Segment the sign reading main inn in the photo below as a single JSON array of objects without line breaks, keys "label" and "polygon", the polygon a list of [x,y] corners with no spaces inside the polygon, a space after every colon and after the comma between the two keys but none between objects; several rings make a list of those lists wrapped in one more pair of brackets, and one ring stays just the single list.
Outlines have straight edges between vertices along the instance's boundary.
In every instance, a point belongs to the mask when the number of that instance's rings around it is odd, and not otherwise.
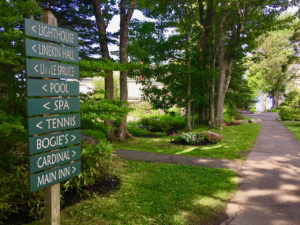
[{"label": "sign reading main inn", "polygon": [[[28,116],[29,152],[31,156],[29,160],[30,180],[30,191],[32,192],[67,179],[77,175],[81,172],[81,164],[80,160],[81,148],[79,144],[81,139],[80,124],[80,118],[79,81],[79,70],[78,65],[63,63],[49,60],[65,61],[71,63],[78,63],[78,51],[74,46],[78,46],[78,35],[76,32],[28,19],[25,19],[25,35],[30,37],[39,38],[44,40],[59,43],[57,44],[29,39],[25,39],[25,48],[26,56],[31,57],[26,59],[27,89],[27,112]],[[48,61],[35,59],[35,58],[48,59]]]}]

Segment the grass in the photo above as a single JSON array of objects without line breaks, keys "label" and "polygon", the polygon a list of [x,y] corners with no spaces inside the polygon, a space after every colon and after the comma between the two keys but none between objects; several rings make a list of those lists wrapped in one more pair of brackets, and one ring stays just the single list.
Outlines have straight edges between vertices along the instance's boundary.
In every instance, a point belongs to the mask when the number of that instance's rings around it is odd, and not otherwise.
[{"label": "grass", "polygon": [[[61,211],[61,224],[85,225],[100,224],[117,224],[115,225],[135,224],[139,225],[148,224],[162,225],[169,224],[179,225],[198,224],[202,225],[207,224],[214,224],[222,221],[216,221],[225,210],[227,200],[231,197],[236,189],[236,173],[229,170],[180,165],[149,163],[122,160],[122,165],[118,169],[121,179],[121,189],[108,196],[101,196],[93,195],[90,199],[82,201]],[[36,221],[29,224],[32,225],[37,225],[42,223],[42,221]]]},{"label": "grass", "polygon": [[300,143],[300,121],[282,121],[282,122],[293,135],[295,136],[299,143]]},{"label": "grass", "polygon": [[[170,143],[171,137],[153,138],[137,138],[134,140],[130,140],[123,142],[117,142],[112,144],[114,149],[126,149],[130,150],[169,154],[186,155],[211,158],[232,159],[244,160],[247,154],[251,149],[255,141],[258,134],[260,128],[260,124],[247,123],[243,123],[236,126],[228,126],[221,129],[215,129],[211,131],[217,132],[223,137],[222,141],[215,145],[199,146],[177,145]],[[205,129],[203,128],[192,130],[195,131],[199,131]]]}]

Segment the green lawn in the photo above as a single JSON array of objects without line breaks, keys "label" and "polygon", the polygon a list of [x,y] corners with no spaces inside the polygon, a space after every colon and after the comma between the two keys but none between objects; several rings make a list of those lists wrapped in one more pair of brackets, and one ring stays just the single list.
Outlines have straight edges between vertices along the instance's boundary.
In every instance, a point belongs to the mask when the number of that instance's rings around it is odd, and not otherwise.
[{"label": "green lawn", "polygon": [[287,128],[296,138],[298,141],[299,143],[300,141],[300,121],[282,121],[282,122]]},{"label": "green lawn", "polygon": [[[90,199],[82,201],[61,211],[61,224],[71,225],[114,224],[124,225],[126,224],[149,225],[147,224],[163,225],[180,224],[184,225],[191,224],[213,224],[221,213],[224,213],[227,200],[232,196],[236,189],[236,173],[229,170],[180,165],[149,163],[122,160],[122,166],[118,166],[121,179],[121,189],[108,196],[98,196],[94,195]],[[37,225],[42,223],[42,221],[36,221],[29,224],[32,225]]]},{"label": "green lawn", "polygon": [[221,129],[211,130],[218,133],[223,137],[223,140],[217,144],[213,145],[203,146],[197,146],[177,145],[170,143],[170,137],[154,138],[137,138],[134,140],[129,140],[125,142],[121,142],[113,143],[112,145],[114,149],[124,149],[150,152],[170,154],[186,155],[204,157],[212,158],[233,159],[245,159],[247,153],[251,150],[254,143],[258,134],[260,128],[259,124],[248,123],[244,123],[236,126],[228,126]]}]

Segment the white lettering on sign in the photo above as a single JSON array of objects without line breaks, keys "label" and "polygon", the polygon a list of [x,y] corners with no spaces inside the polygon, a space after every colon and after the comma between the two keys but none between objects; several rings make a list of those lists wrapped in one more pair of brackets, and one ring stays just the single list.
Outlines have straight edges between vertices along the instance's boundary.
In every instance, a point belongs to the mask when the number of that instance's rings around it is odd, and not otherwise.
[{"label": "white lettering on sign", "polygon": [[66,83],[50,83],[50,93],[69,93],[68,86],[68,84]]},{"label": "white lettering on sign", "polygon": [[42,168],[46,166],[52,165],[68,160],[70,160],[70,153],[68,149],[67,151],[65,151],[59,152],[44,156],[39,157],[37,161],[37,164],[38,168]]},{"label": "white lettering on sign", "polygon": [[70,109],[69,106],[68,101],[66,100],[56,100],[54,101],[55,109],[53,110],[58,111],[56,110],[61,110]]},{"label": "white lettering on sign", "polygon": [[[70,166],[68,167],[63,168],[63,170],[60,169],[58,172],[59,172],[59,179],[61,179],[70,175],[71,174],[71,170]],[[74,171],[73,169],[72,174]],[[74,166],[75,170],[76,170],[76,169]]]},{"label": "white lettering on sign", "polygon": [[57,118],[52,118],[46,119],[46,121],[48,125],[48,129],[55,129],[67,127],[71,126],[75,126],[76,125],[75,118],[77,116],[71,116],[67,117]]},{"label": "white lettering on sign", "polygon": [[53,171],[51,172],[47,174],[47,173],[40,176],[38,176],[38,178],[37,187],[42,186],[46,184],[48,184],[56,180],[57,178],[57,172],[55,171]]},{"label": "white lettering on sign", "polygon": [[[58,48],[60,47],[45,44],[41,43],[43,44],[38,44],[38,52],[40,56],[44,56],[55,57],[64,59],[75,60],[74,57],[74,49],[70,48]],[[32,46],[32,50],[35,52],[37,52],[36,48],[36,44]]]},{"label": "white lettering on sign", "polygon": [[[52,147],[61,146],[67,144],[68,144],[69,140],[68,138],[69,134],[60,134],[62,135],[53,136],[50,138],[46,138],[38,139],[36,140],[36,144],[37,150],[44,149],[49,148],[47,147]],[[76,136],[72,135],[71,134],[72,138],[71,142],[72,141],[76,139]]]},{"label": "white lettering on sign", "polygon": [[61,76],[74,77],[74,68],[73,66],[63,65],[59,65],[53,64],[55,65],[50,65],[50,67],[47,67],[45,64],[41,63],[36,65],[35,64],[34,69],[35,71],[41,73],[39,74],[44,75]]},{"label": "white lettering on sign", "polygon": [[[47,26],[48,25],[38,25],[38,33],[40,36],[48,38],[49,37],[59,40],[62,42],[65,42],[74,44],[75,36],[74,38],[74,33],[67,32],[63,30],[62,30]],[[32,28],[32,29],[36,34],[35,26],[36,26],[35,24]]]}]

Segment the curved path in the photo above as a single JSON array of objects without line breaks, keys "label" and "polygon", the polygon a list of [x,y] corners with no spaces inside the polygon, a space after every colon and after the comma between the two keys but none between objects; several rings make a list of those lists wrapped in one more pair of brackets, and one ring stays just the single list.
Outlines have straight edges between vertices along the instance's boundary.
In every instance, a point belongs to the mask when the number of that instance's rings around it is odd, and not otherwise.
[{"label": "curved path", "polygon": [[156,162],[163,163],[178,164],[189,165],[204,166],[218,168],[230,169],[235,171],[239,170],[241,166],[241,162],[239,161],[228,160],[220,159],[202,158],[190,156],[176,155],[156,153],[136,151],[131,150],[119,149],[115,149],[116,154],[120,157],[125,159],[149,162]]},{"label": "curved path", "polygon": [[258,118],[262,119],[262,126],[252,152],[249,155],[247,159],[243,164],[240,173],[240,183],[238,191],[228,205],[226,213],[230,219],[222,223],[222,225],[300,225],[300,158],[299,154],[300,150],[300,145],[295,138],[277,119],[277,113],[262,113],[254,116]]}]

